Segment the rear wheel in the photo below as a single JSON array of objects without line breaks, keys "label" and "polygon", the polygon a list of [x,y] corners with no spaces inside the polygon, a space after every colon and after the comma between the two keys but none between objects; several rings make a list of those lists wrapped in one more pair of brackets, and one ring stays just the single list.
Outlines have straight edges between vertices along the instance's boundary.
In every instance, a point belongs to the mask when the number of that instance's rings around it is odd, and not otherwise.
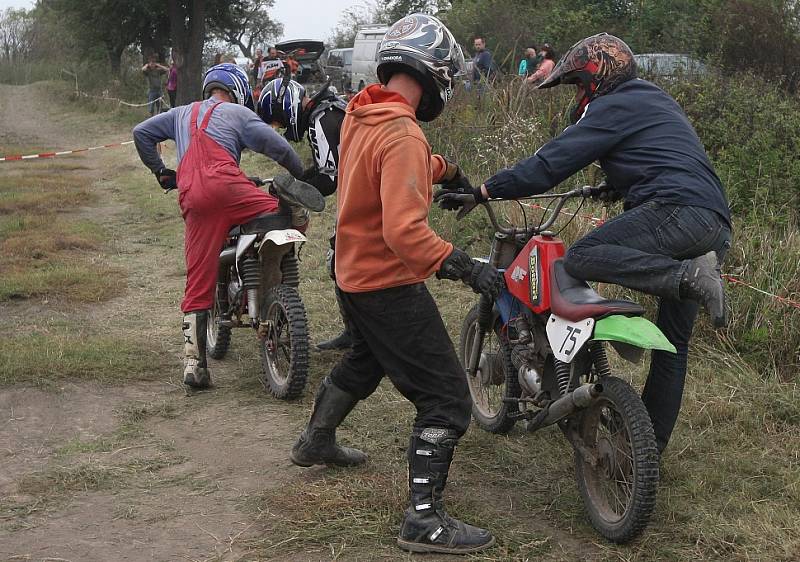
[{"label": "rear wheel", "polygon": [[514,426],[516,420],[509,416],[519,409],[515,402],[504,402],[508,398],[518,398],[521,393],[511,358],[511,352],[507,341],[499,336],[501,329],[500,320],[495,312],[492,322],[493,328],[485,335],[482,348],[477,372],[470,374],[466,373],[473,347],[477,345],[479,326],[478,322],[479,304],[476,304],[468,313],[462,325],[460,340],[460,354],[473,404],[472,413],[477,424],[486,431],[499,434],[506,433]]},{"label": "rear wheel", "polygon": [[270,290],[266,303],[266,313],[262,322],[266,325],[261,343],[262,371],[262,381],[266,389],[277,398],[289,400],[297,398],[303,393],[307,379],[309,362],[307,320],[306,311],[298,293],[295,289],[284,285],[280,285]]},{"label": "rear wheel", "polygon": [[574,422],[588,454],[584,455],[578,448],[575,452],[575,465],[577,482],[592,524],[601,535],[616,543],[626,543],[639,535],[648,523],[654,508],[659,477],[659,459],[651,421],[647,411],[639,396],[628,383],[616,377],[608,376],[599,381],[603,389],[597,400],[577,415]]},{"label": "rear wheel", "polygon": [[224,358],[229,348],[231,335],[231,328],[227,326],[220,326],[219,321],[223,314],[227,312],[228,307],[227,288],[228,281],[227,278],[219,281],[216,286],[215,292],[214,303],[209,315],[207,326],[207,354],[212,358],[218,360]]}]

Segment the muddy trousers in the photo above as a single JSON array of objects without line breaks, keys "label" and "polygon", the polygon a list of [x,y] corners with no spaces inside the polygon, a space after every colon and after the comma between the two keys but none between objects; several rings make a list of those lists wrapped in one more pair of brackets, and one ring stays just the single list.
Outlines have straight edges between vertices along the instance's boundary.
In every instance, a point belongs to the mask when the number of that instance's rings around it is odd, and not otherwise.
[{"label": "muddy trousers", "polygon": [[688,345],[699,308],[697,302],[679,299],[680,281],[689,260],[715,250],[721,263],[730,245],[730,227],[717,212],[705,208],[670,204],[657,201],[649,201],[614,218],[596,229],[570,247],[563,264],[570,275],[588,281],[598,281],[616,284],[660,297],[656,324],[676,348],[677,354],[660,351],[653,351],[649,373],[642,396],[652,421],[659,448],[663,449],[669,440],[679,415],[687,368]]},{"label": "muddy trousers", "polygon": [[413,428],[418,431],[431,427],[451,429],[460,436],[467,430],[471,413],[471,401],[464,372],[434,301],[423,283],[363,293],[349,293],[337,290],[352,333],[353,347],[331,371],[331,380],[339,388],[363,400],[374,392],[385,374],[401,394],[415,405],[417,413]]}]

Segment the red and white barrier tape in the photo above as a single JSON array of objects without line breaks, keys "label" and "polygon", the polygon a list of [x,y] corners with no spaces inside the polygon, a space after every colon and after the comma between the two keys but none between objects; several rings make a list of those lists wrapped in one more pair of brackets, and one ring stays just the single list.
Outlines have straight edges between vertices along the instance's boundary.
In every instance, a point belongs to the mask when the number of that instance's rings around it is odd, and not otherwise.
[{"label": "red and white barrier tape", "polygon": [[781,303],[795,308],[800,309],[800,302],[768,292],[744,281],[728,274],[723,274],[722,277],[727,281],[735,285],[741,285],[771,298]]},{"label": "red and white barrier tape", "polygon": [[0,162],[17,161],[41,158],[53,158],[53,157],[73,154],[98,150],[101,149],[118,147],[133,144],[133,140],[109,144],[72,150],[47,152],[27,155],[12,155],[0,157]]}]

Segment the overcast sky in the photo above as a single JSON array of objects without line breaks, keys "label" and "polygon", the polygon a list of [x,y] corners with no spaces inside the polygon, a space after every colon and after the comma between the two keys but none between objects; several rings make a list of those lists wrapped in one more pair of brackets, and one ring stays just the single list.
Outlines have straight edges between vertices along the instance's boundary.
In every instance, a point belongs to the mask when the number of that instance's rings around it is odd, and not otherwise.
[{"label": "overcast sky", "polygon": [[[363,4],[363,0],[276,0],[272,12],[272,17],[284,24],[284,39],[296,39],[300,38],[309,39],[325,40],[332,34],[332,30],[337,24],[341,14],[347,7]],[[0,0],[0,11],[10,7],[21,8],[19,7],[30,8],[35,4],[30,0]]]}]

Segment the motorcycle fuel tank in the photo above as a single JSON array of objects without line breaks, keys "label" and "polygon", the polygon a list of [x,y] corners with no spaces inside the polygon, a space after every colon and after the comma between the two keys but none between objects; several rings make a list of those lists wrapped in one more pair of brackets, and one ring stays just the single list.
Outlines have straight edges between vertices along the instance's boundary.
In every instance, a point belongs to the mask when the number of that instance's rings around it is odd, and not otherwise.
[{"label": "motorcycle fuel tank", "polygon": [[551,236],[543,235],[533,236],[506,270],[504,276],[509,292],[537,314],[544,313],[550,309],[550,269],[553,261],[564,256],[565,252],[565,247],[562,240]]}]

